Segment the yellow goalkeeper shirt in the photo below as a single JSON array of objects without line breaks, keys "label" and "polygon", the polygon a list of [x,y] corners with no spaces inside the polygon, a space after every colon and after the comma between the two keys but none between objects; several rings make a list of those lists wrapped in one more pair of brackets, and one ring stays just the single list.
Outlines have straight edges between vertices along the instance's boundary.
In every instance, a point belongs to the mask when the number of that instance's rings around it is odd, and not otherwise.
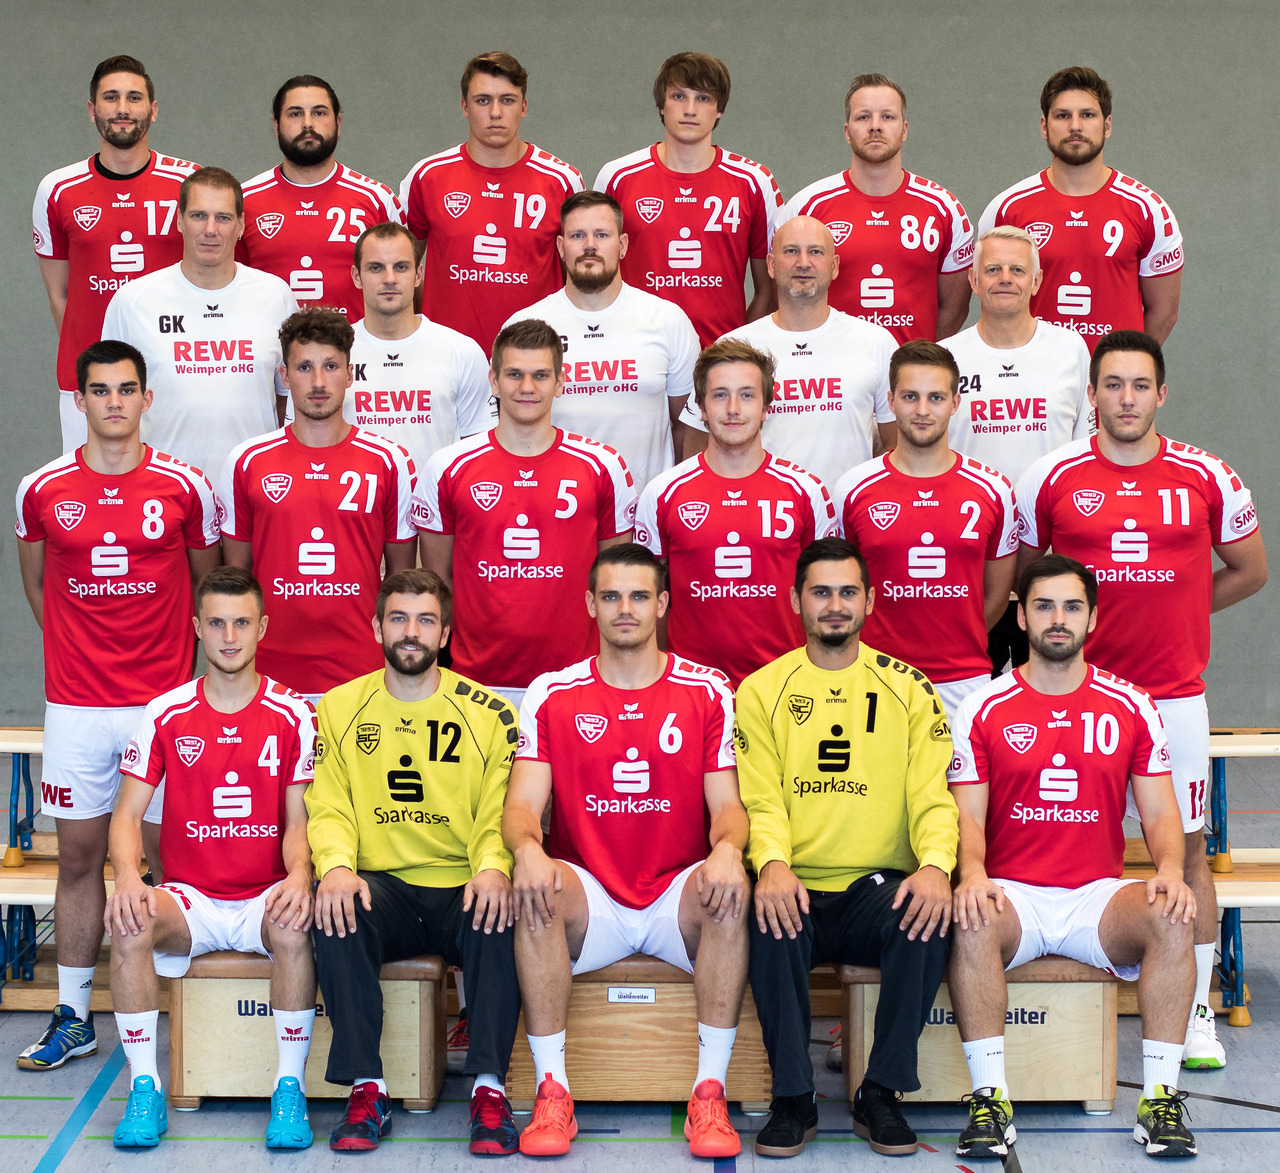
[{"label": "yellow goalkeeper shirt", "polygon": [[808,888],[825,891],[843,890],[860,877],[885,868],[910,872],[931,864],[950,874],[956,863],[959,818],[945,778],[953,747],[946,715],[931,686],[920,671],[862,644],[855,664],[838,672],[815,667],[804,647],[788,653],[745,679],[737,692],[738,785],[750,817],[749,859],[757,874],[770,860],[783,860]]},{"label": "yellow goalkeeper shirt", "polygon": [[513,862],[501,838],[501,815],[518,736],[516,711],[506,700],[443,668],[439,689],[426,700],[410,703],[397,700],[387,692],[381,669],[327,692],[319,702],[315,778],[307,793],[308,835],[318,876],[335,867],[388,872],[412,884],[428,887],[456,887],[466,884],[476,872],[493,867],[510,877]]}]

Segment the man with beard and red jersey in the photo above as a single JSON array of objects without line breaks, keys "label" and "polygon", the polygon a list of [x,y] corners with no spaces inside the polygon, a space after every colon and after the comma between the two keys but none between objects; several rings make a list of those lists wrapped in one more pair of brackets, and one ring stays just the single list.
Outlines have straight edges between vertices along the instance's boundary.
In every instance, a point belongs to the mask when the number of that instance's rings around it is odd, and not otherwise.
[{"label": "man with beard and red jersey", "polygon": [[[714,145],[710,140],[729,102],[730,75],[722,60],[699,53],[681,52],[665,60],[654,82],[653,96],[664,131],[664,140],[605,164],[593,187],[618,200],[630,225],[630,259],[622,266],[628,283],[674,301],[689,316],[704,347],[743,324],[768,314],[775,304],[765,258],[783,199],[771,172],[763,165]],[[749,270],[755,292],[749,305],[745,302],[744,281]]]},{"label": "man with beard and red jersey", "polygon": [[280,165],[244,182],[245,227],[236,252],[237,260],[286,280],[301,306],[322,305],[342,311],[354,324],[364,313],[363,298],[351,278],[352,248],[366,229],[384,221],[404,222],[399,202],[390,188],[336,161],[334,155],[341,128],[341,105],[332,85],[317,76],[299,75],[283,83],[273,99],[273,128],[283,159]]},{"label": "man with beard and red jersey", "polygon": [[[1088,649],[1091,662],[1142,687],[1154,697],[1168,733],[1174,783],[1186,835],[1186,873],[1199,910],[1195,927],[1197,983],[1184,1060],[1188,1066],[1218,1068],[1226,1064],[1209,1003],[1217,919],[1216,894],[1205,853],[1204,829],[1209,767],[1209,720],[1203,676],[1210,654],[1210,616],[1260,591],[1267,578],[1266,554],[1251,493],[1230,465],[1203,450],[1165,438],[1155,430],[1156,414],[1168,396],[1162,347],[1150,336],[1137,331],[1117,331],[1101,339],[1091,358],[1089,397],[1097,415],[1097,436],[1076,440],[1034,462],[1018,483],[1021,546],[1018,565],[1024,566],[1049,548],[1083,562],[1098,578],[1102,610]],[[1214,555],[1225,565],[1214,571]]]},{"label": "man with beard and red jersey", "polygon": [[694,370],[695,394],[710,437],[707,449],[656,478],[644,491],[636,516],[636,539],[669,563],[672,601],[666,635],[672,652],[723,671],[736,688],[744,677],[804,642],[803,628],[789,604],[788,585],[798,554],[815,539],[836,534],[839,522],[829,494],[817,476],[766,451],[761,440],[762,423],[774,393],[774,359],[743,342],[727,338],[702,351]]},{"label": "man with beard and red jersey", "polygon": [[842,267],[828,294],[835,309],[888,328],[900,343],[921,337],[932,341],[953,334],[963,326],[971,297],[966,273],[972,253],[972,227],[963,207],[953,194],[933,181],[904,170],[900,154],[908,132],[903,89],[885,75],[874,73],[855,76],[846,95],[844,136],[853,153],[849,169],[808,185],[788,201],[778,219],[779,226],[795,215],[811,215],[831,229]]},{"label": "man with beard and red jersey", "polygon": [[579,170],[519,137],[527,107],[528,73],[510,53],[494,51],[469,60],[461,79],[462,112],[470,127],[467,142],[416,162],[402,182],[399,196],[410,231],[425,245],[426,277],[422,310],[429,319],[471,336],[488,356],[503,322],[522,306],[556,291],[563,283],[555,242],[559,226],[556,211],[565,198],[584,187]]},{"label": "man with beard and red jersey", "polygon": [[33,210],[34,248],[59,337],[57,364],[63,451],[67,453],[87,441],[85,418],[76,406],[76,359],[85,348],[101,339],[103,318],[113,293],[133,278],[171,265],[183,257],[183,241],[175,223],[179,186],[199,165],[153,152],[148,145],[149,128],[159,115],[153,84],[140,60],[120,54],[98,64],[90,81],[88,113],[99,134],[99,150],[92,158],[51,172],[40,182]]},{"label": "man with beard and red jersey", "polygon": [[1034,316],[1079,332],[1093,351],[1101,337],[1114,330],[1143,330],[1163,344],[1178,318],[1184,251],[1182,234],[1171,207],[1154,190],[1104,164],[1103,147],[1112,130],[1110,87],[1091,67],[1077,66],[1055,72],[1042,89],[1040,131],[1053,158],[1049,167],[1005,190],[988,204],[979,223],[979,232],[1004,223],[1027,229],[1038,245],[1045,277],[1030,309]]},{"label": "man with beard and red jersey", "polygon": [[[728,1120],[725,1086],[747,975],[747,903],[751,894],[742,859],[749,823],[738,792],[732,694],[723,674],[660,650],[656,630],[668,600],[662,565],[642,546],[627,544],[603,550],[589,571],[586,608],[599,631],[599,654],[540,677],[530,686],[521,709],[519,742],[503,816],[503,837],[514,859],[515,953],[538,1089],[532,1119],[519,1139],[522,1153],[541,1156],[566,1153],[578,1131],[565,1060],[566,1028],[573,974],[592,972],[639,951],[694,974],[700,1056],[683,1129],[694,1157],[731,1158],[741,1151],[740,1138]],[[554,795],[549,835],[543,836],[541,816]]]},{"label": "man with beard and red jersey", "polygon": [[614,197],[595,190],[571,195],[560,208],[561,233],[556,241],[568,275],[564,288],[513,316],[508,325],[525,318],[542,319],[558,332],[564,346],[565,388],[552,408],[553,424],[609,445],[623,457],[639,490],[679,460],[681,451],[679,415],[693,388],[693,368],[699,352],[698,338],[685,312],[676,304],[622,282],[619,265],[630,247],[622,210]]}]

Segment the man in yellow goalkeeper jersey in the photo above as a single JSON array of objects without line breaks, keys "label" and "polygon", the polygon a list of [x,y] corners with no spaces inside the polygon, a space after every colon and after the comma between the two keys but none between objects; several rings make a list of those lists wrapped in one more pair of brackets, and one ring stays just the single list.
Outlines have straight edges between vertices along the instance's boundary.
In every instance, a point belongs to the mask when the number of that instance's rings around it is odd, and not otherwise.
[{"label": "man in yellow goalkeeper jersey", "polygon": [[933,1003],[947,960],[951,891],[949,877],[956,861],[959,817],[945,782],[952,746],[946,715],[930,682],[918,670],[859,642],[859,633],[875,602],[865,562],[849,541],[828,537],[811,543],[799,557],[791,600],[804,625],[808,643],[746,678],[736,694],[739,788],[750,817],[749,862],[757,874],[749,975],[774,1077],[771,1116],[756,1140],[756,1152],[771,1156],[795,1156],[817,1133],[817,1114],[810,1057],[809,973],[812,966],[830,962],[880,967],[882,976],[873,1042],[864,1079],[851,1104],[855,1130],[880,1154],[915,1153],[918,1142],[896,1105],[897,1093],[917,1090],[917,1041]]}]

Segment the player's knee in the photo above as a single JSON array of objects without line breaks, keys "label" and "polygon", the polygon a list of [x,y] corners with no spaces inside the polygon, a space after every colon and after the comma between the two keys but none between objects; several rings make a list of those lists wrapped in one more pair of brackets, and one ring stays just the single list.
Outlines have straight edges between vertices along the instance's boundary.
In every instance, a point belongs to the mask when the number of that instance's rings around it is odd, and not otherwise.
[{"label": "player's knee", "polygon": [[153,929],[136,935],[127,931],[114,933],[111,939],[112,954],[119,954],[123,960],[132,963],[143,956],[149,959],[153,950],[156,935]]},{"label": "player's knee", "polygon": [[295,959],[301,956],[310,957],[314,951],[311,934],[306,927],[296,930],[287,926],[272,926],[270,943],[273,954]]}]

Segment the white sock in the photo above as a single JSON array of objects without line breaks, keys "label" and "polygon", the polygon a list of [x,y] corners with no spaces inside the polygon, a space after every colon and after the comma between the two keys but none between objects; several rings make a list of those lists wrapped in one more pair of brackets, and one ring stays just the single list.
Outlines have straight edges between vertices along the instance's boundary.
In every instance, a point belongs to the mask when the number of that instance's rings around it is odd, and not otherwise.
[{"label": "white sock", "polygon": [[505,1096],[505,1086],[502,1080],[495,1074],[482,1074],[475,1077],[472,1092],[473,1098],[481,1088],[489,1088]]},{"label": "white sock", "polygon": [[88,1020],[95,967],[71,967],[58,964],[59,1004],[70,1006],[81,1020]]},{"label": "white sock", "polygon": [[310,1049],[315,1010],[289,1011],[272,1007],[278,1044],[278,1068],[273,1088],[277,1087],[282,1078],[294,1077],[305,1093],[305,1067]]},{"label": "white sock", "polygon": [[964,1053],[970,1072],[974,1092],[985,1087],[999,1088],[1008,1099],[1009,1089],[1006,1081],[1004,1039],[1002,1035],[982,1039],[962,1042]]},{"label": "white sock", "polygon": [[1154,1096],[1156,1084],[1162,1084],[1171,1091],[1177,1088],[1183,1053],[1183,1043],[1178,1043],[1148,1040],[1144,1038],[1142,1042],[1143,1058],[1143,1096],[1149,1099]]},{"label": "white sock", "polygon": [[528,1036],[535,1069],[535,1086],[539,1085],[548,1075],[567,1090],[569,1088],[565,1064],[566,1031],[562,1031],[555,1034],[544,1036]]},{"label": "white sock", "polygon": [[384,1079],[380,1078],[366,1077],[358,1078],[353,1081],[353,1088],[368,1083],[376,1083],[379,1094],[387,1094],[387,1087]]},{"label": "white sock", "polygon": [[137,1077],[147,1075],[152,1077],[157,1091],[162,1090],[162,1083],[157,1064],[157,1029],[159,1010],[128,1014],[117,1012],[115,1016],[124,1053],[130,1065],[130,1087]]},{"label": "white sock", "polygon": [[1212,978],[1215,955],[1215,943],[1194,945],[1196,968],[1196,982],[1192,1010],[1193,1015],[1197,1005],[1209,1006],[1209,994]]},{"label": "white sock", "polygon": [[455,983],[460,1015],[465,1016],[466,1006],[466,998],[463,972],[460,968],[454,970]]},{"label": "white sock", "polygon": [[698,1022],[699,1054],[698,1065],[694,1083],[694,1089],[707,1078],[717,1080],[723,1088],[726,1083],[728,1069],[736,1036],[737,1028],[718,1028]]}]

